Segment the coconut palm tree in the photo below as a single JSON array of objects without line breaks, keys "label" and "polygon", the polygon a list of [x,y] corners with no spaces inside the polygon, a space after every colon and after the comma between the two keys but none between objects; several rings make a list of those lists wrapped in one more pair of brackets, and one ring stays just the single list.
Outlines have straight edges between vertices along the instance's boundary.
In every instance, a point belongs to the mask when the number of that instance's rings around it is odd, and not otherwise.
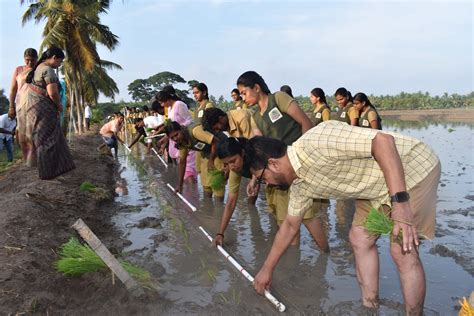
[{"label": "coconut palm tree", "polygon": [[[111,1],[100,0],[20,0],[20,4],[30,3],[22,18],[23,25],[33,19],[36,23],[46,20],[43,32],[44,39],[41,44],[40,51],[45,47],[56,46],[62,48],[65,52],[67,57],[63,67],[71,107],[75,106],[79,133],[83,132],[82,115],[86,99],[84,93],[95,87],[85,87],[86,82],[91,82],[90,76],[97,75],[96,81],[101,81],[100,76],[106,80],[101,86],[110,96],[110,92],[117,91],[115,82],[108,76],[104,76],[106,67],[111,64],[103,64],[97,52],[96,43],[103,45],[112,51],[118,44],[118,37],[110,31],[108,27],[100,23],[100,13],[106,13]],[[98,95],[99,91],[89,92],[89,95]]]}]

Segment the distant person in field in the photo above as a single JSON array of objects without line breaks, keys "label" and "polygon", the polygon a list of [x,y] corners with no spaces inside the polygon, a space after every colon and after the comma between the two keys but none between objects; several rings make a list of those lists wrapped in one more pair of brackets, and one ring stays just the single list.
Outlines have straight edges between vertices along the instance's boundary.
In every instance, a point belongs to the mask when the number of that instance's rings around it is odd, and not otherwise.
[{"label": "distant person in field", "polygon": [[291,87],[287,85],[284,85],[280,87],[280,91],[283,92],[284,92],[290,96],[292,98],[294,98]]},{"label": "distant person in field", "polygon": [[371,128],[380,130],[382,129],[381,118],[377,111],[368,98],[366,94],[360,92],[356,94],[353,98],[354,102],[354,107],[359,113],[359,119],[358,126],[365,128]]},{"label": "distant person in field", "polygon": [[322,122],[329,120],[331,115],[331,110],[327,103],[325,94],[322,88],[314,88],[310,93],[310,100],[314,108],[312,115],[312,120],[315,126],[316,126]]},{"label": "distant person in field", "polygon": [[341,121],[353,126],[358,126],[359,113],[353,106],[353,99],[351,93],[346,88],[342,87],[336,90],[335,95],[336,102],[338,103],[339,109],[336,114],[336,120]]},{"label": "distant person in field", "polygon": [[248,107],[248,106],[243,100],[238,89],[236,88],[231,91],[231,97],[234,102],[234,108],[237,109],[247,109]]},{"label": "distant person in field", "polygon": [[84,115],[86,126],[87,131],[91,130],[90,129],[90,124],[92,117],[92,113],[91,108],[89,104],[87,104],[84,110]]},{"label": "distant person in field", "polygon": [[62,105],[60,99],[60,83],[55,70],[60,67],[65,57],[64,52],[56,47],[52,47],[44,52],[36,64],[26,77],[26,88],[22,93],[17,113],[21,118],[19,126],[19,140],[25,155],[28,166],[37,166],[40,179],[52,179],[75,168],[74,163],[65,138],[60,126],[60,114],[62,110]]},{"label": "distant person in field", "polygon": [[114,154],[116,159],[118,156],[118,142],[119,142],[125,145],[124,141],[119,137],[119,133],[123,127],[124,121],[124,116],[120,112],[116,112],[112,120],[103,125],[99,132],[103,139],[105,143],[99,146],[99,150],[106,146],[111,149],[114,149]]},{"label": "distant person in field", "polygon": [[7,161],[12,163],[13,159],[13,145],[16,126],[17,122],[16,123],[15,112],[13,108],[9,108],[9,112],[0,116],[0,153],[5,148],[7,155]]}]

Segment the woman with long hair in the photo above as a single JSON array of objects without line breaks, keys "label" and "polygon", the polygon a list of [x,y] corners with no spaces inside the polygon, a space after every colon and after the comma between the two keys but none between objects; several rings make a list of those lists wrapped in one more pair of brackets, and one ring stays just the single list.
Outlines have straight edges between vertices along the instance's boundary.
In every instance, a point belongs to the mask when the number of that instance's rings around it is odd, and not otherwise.
[{"label": "woman with long hair", "polygon": [[346,88],[342,87],[336,90],[335,95],[336,102],[338,103],[339,109],[336,115],[336,119],[340,121],[345,122],[350,125],[357,126],[358,124],[359,113],[353,106],[353,99],[351,93]]},{"label": "woman with long hair", "polygon": [[326,121],[330,119],[331,110],[327,104],[326,97],[323,89],[319,88],[314,88],[310,93],[310,100],[314,107],[312,115],[313,122],[316,126],[322,122]]},{"label": "woman with long hair", "polygon": [[371,128],[381,130],[382,128],[381,122],[381,118],[377,111],[368,98],[366,94],[359,92],[353,98],[354,102],[354,107],[359,113],[359,119],[358,126],[366,128]]},{"label": "woman with long hair", "polygon": [[[272,93],[262,77],[256,71],[247,71],[240,76],[237,81],[237,85],[241,95],[248,104],[256,104],[258,106],[252,116],[252,123],[253,135],[259,135],[274,138],[282,141],[289,146],[313,126],[310,120],[295,100],[286,93],[280,91]],[[268,204],[279,225],[285,220],[288,211],[289,192],[287,188],[282,188],[266,186],[266,195]],[[326,236],[321,240],[321,232],[324,230],[319,210],[319,206],[316,206],[305,214],[303,222],[313,237],[318,246],[324,251],[327,251],[328,247]],[[247,193],[250,195],[256,195],[259,180],[254,177],[247,186]],[[292,241],[295,245],[299,243],[299,235]]]},{"label": "woman with long hair", "polygon": [[65,56],[62,50],[56,47],[52,47],[44,52],[36,64],[26,77],[26,90],[22,93],[18,109],[18,116],[22,119],[18,126],[19,132],[19,141],[26,158],[26,162],[28,166],[37,166],[40,179],[51,179],[75,168],[75,166],[64,136],[60,127],[59,116],[62,110],[59,91],[59,80],[55,71],[61,64]]}]

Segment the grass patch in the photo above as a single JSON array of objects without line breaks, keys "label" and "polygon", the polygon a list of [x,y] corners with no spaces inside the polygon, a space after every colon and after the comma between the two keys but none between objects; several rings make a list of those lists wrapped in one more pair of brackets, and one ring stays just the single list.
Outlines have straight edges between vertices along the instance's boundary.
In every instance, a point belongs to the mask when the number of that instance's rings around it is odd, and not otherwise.
[{"label": "grass patch", "polygon": [[80,186],[80,190],[82,191],[91,193],[93,198],[98,201],[101,201],[110,199],[111,197],[110,193],[105,189],[101,187],[99,187],[92,183],[88,181],[84,181]]},{"label": "grass patch", "polygon": [[21,149],[16,145],[14,145],[13,148],[13,160],[12,162],[8,162],[7,157],[7,153],[5,149],[3,149],[0,153],[0,172],[6,170],[16,163],[18,160],[22,159]]},{"label": "grass patch", "polygon": [[[85,273],[94,272],[99,272],[108,270],[107,266],[97,254],[86,244],[81,244],[76,238],[72,237],[69,241],[61,246],[59,253],[60,259],[54,263],[56,270],[68,276],[79,276]],[[150,273],[147,271],[126,261],[120,260],[122,267],[142,286],[149,289],[153,288]]]}]

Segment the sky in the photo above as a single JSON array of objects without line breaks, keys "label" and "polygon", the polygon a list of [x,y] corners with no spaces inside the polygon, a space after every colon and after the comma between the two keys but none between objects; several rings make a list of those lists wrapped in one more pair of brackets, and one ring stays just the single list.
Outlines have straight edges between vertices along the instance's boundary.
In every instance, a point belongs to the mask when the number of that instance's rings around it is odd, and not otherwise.
[{"label": "sky", "polygon": [[[253,70],[261,74],[272,91],[277,91],[282,84],[290,85],[295,95],[308,95],[311,88],[320,87],[331,96],[338,87],[345,87],[353,93],[360,92],[377,95],[393,95],[402,92],[426,91],[433,95],[448,93],[466,94],[473,91],[473,5],[471,1],[273,1],[258,0],[250,1],[201,0],[189,1],[165,0],[114,0],[107,15],[101,15],[102,22],[119,37],[120,44],[112,53],[103,47],[99,47],[100,58],[120,64],[124,70],[110,72],[121,91],[115,100],[131,101],[126,87],[135,79],[143,79],[162,71],[169,71],[179,74],[186,80],[197,80],[208,85],[210,94],[228,99],[239,75],[248,70]],[[41,42],[42,25],[31,22],[21,26],[21,17],[28,7],[17,0],[0,0],[0,87],[9,91],[13,70],[23,62],[23,50],[28,47],[38,48]],[[99,101],[108,101],[102,97]]]}]

